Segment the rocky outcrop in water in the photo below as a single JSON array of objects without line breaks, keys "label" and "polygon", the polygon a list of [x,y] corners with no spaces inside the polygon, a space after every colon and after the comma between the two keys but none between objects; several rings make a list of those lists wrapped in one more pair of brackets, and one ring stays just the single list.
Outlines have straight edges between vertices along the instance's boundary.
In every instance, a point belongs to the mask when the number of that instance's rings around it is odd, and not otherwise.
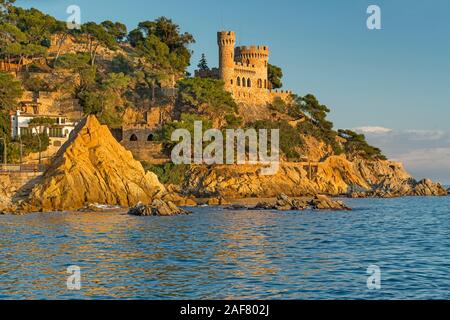
[{"label": "rocky outcrop in water", "polygon": [[97,203],[107,205],[116,205],[124,207],[132,207],[138,203],[151,204],[154,200],[162,197],[166,191],[164,187],[158,180],[157,176],[150,172],[145,172],[140,162],[134,160],[132,154],[121,146],[112,135],[107,127],[99,123],[95,116],[89,116],[79,124],[69,140],[59,151],[51,166],[44,175],[41,183],[34,187],[30,196],[20,207],[26,212],[41,211],[52,211],[75,210],[83,207],[88,203]]},{"label": "rocky outcrop in water", "polygon": [[308,203],[306,200],[290,199],[286,194],[281,194],[277,196],[275,203],[264,202],[258,203],[254,209],[259,210],[275,210],[279,211],[304,210],[308,208]]},{"label": "rocky outcrop in water", "polygon": [[165,201],[156,199],[149,205],[139,204],[129,210],[128,214],[138,216],[167,216],[186,215],[191,213],[183,209],[178,208],[175,204],[169,201]]},{"label": "rocky outcrop in water", "polygon": [[280,194],[274,203],[263,202],[258,204],[254,209],[257,210],[266,210],[289,211],[300,211],[308,209],[321,210],[351,210],[351,208],[346,205],[341,201],[335,201],[324,195],[317,195],[313,198],[309,200],[305,199],[293,199],[284,194]]},{"label": "rocky outcrop in water", "polygon": [[344,202],[337,200],[333,200],[328,197],[324,195],[318,195],[312,199],[309,203],[312,209],[319,210],[352,210],[351,208],[347,206]]},{"label": "rocky outcrop in water", "polygon": [[349,194],[349,197],[354,198],[364,198],[368,197],[385,198],[389,198],[409,196],[447,196],[448,193],[443,186],[428,179],[425,179],[418,182],[411,178],[405,180],[392,182],[391,180],[385,180],[371,191],[361,192],[353,192]]}]

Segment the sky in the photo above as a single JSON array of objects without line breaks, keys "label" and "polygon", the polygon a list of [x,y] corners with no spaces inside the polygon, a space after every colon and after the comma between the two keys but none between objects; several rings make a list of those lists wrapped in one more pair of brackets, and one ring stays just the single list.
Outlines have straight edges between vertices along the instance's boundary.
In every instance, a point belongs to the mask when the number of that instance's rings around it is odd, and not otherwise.
[{"label": "sky", "polygon": [[[450,185],[450,0],[348,0],[344,1],[328,0],[281,0],[277,1],[235,0],[220,1],[202,0],[129,0],[125,1],[97,0],[17,0],[16,5],[27,7],[35,7],[62,20],[68,17],[66,10],[69,5],[78,5],[81,9],[82,22],[110,20],[124,22],[131,30],[141,21],[154,19],[160,16],[172,18],[184,30],[194,35],[196,43],[190,47],[195,52],[191,64],[196,66],[201,54],[205,53],[211,67],[217,66],[217,50],[216,33],[219,29],[236,31],[239,45],[267,44],[271,48],[270,62],[284,69],[284,87],[301,95],[311,93],[331,109],[330,118],[337,128],[355,129],[366,134],[370,142],[380,147],[390,158],[404,162],[407,169],[418,179],[428,177]],[[369,5],[378,5],[381,10],[381,30],[368,30],[366,23],[368,17],[367,10]]]}]

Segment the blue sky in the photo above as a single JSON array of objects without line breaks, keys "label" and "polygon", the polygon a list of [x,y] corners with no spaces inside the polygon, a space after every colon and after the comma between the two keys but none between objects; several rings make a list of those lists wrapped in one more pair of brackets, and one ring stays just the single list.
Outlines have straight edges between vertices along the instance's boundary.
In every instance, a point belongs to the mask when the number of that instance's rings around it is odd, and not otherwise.
[{"label": "blue sky", "polygon": [[[313,93],[332,110],[330,117],[338,128],[359,128],[368,133],[369,139],[384,148],[391,158],[405,160],[407,168],[420,178],[427,175],[446,183],[450,182],[450,45],[450,0],[385,0],[349,0],[345,1],[327,0],[280,0],[275,2],[248,0],[244,1],[170,0],[161,1],[149,0],[110,1],[106,0],[18,0],[16,4],[26,7],[33,6],[64,20],[67,16],[66,9],[71,4],[78,4],[82,11],[82,22],[110,20],[122,21],[132,28],[140,21],[153,19],[163,15],[171,18],[181,26],[182,30],[192,33],[198,42],[191,47],[195,53],[192,61],[195,66],[201,53],[205,53],[211,66],[217,65],[216,31],[226,29],[237,31],[239,44],[265,44],[271,47],[271,62],[282,67],[285,73],[284,86],[300,94]],[[367,7],[372,4],[380,6],[382,14],[382,30],[368,30],[366,26]],[[410,152],[425,153],[431,161],[435,156],[444,157],[439,168],[430,171],[425,167],[426,160],[421,160],[422,165],[406,160]],[[418,145],[412,133],[441,141],[437,147],[434,140]],[[404,139],[399,141],[390,138],[393,134]]]}]

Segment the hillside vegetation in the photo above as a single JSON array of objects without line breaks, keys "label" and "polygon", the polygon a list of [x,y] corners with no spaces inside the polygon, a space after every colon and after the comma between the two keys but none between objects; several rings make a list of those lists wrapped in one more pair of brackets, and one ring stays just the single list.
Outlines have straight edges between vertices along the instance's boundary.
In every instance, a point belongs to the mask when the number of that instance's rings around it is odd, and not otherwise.
[{"label": "hillside vegetation", "polygon": [[[100,23],[92,22],[84,23],[79,30],[68,30],[65,23],[35,9],[24,9],[13,6],[14,1],[0,0],[0,59],[9,63],[24,64],[24,68],[18,78],[0,71],[0,135],[10,137],[9,113],[15,109],[23,91],[55,91],[79,100],[85,114],[92,114],[111,128],[121,128],[123,112],[128,108],[145,111],[155,106],[171,104],[173,108],[172,120],[163,125],[157,134],[157,139],[164,143],[169,151],[173,144],[170,140],[171,132],[179,127],[192,130],[194,121],[204,120],[204,129],[213,127],[222,129],[233,128],[251,128],[280,129],[282,153],[285,159],[297,160],[307,158],[309,151],[305,141],[314,140],[324,145],[324,157],[343,154],[350,158],[385,159],[380,150],[367,144],[365,137],[349,130],[335,130],[327,117],[330,110],[313,95],[298,96],[294,95],[288,103],[276,98],[266,111],[273,116],[269,119],[256,118],[251,121],[245,121],[230,93],[226,92],[221,81],[191,77],[186,71],[191,62],[192,52],[188,46],[196,41],[191,34],[183,31],[175,22],[163,16],[153,21],[142,21],[131,31],[121,22],[105,21]],[[278,67],[270,64],[269,77],[274,87],[281,88],[283,71]],[[177,87],[178,91],[173,97],[161,94],[161,87]],[[10,161],[17,161],[17,143],[10,141]],[[36,151],[40,147],[25,138],[26,152]],[[67,51],[63,44],[70,39],[74,46],[75,50]],[[200,64],[203,69],[208,69],[204,55]],[[42,136],[41,148],[45,148],[47,139]]]}]

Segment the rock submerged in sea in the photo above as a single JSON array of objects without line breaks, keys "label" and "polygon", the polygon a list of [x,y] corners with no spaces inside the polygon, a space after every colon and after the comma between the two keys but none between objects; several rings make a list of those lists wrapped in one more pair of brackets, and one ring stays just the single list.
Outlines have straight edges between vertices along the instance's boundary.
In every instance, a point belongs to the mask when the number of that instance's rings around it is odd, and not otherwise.
[{"label": "rock submerged in sea", "polygon": [[308,204],[307,201],[300,200],[294,199],[289,198],[288,196],[284,194],[279,194],[281,195],[278,195],[275,203],[262,202],[256,205],[255,210],[272,210],[283,211],[300,210],[304,210],[308,208]]},{"label": "rock submerged in sea", "polygon": [[316,197],[312,199],[309,203],[312,209],[319,210],[352,210],[351,208],[347,206],[344,202],[337,200],[333,200],[328,197],[324,195],[317,195]]},{"label": "rock submerged in sea", "polygon": [[139,204],[129,210],[128,214],[136,216],[168,216],[187,215],[191,213],[183,209],[179,208],[173,203],[170,201],[165,201],[156,199],[149,205]]},{"label": "rock submerged in sea", "polygon": [[351,208],[346,205],[341,201],[335,201],[324,195],[316,195],[313,199],[309,200],[290,199],[286,194],[279,194],[275,203],[262,202],[256,205],[257,206],[252,209],[257,210],[266,210],[289,211],[300,211],[308,209],[319,210],[351,210]]}]

